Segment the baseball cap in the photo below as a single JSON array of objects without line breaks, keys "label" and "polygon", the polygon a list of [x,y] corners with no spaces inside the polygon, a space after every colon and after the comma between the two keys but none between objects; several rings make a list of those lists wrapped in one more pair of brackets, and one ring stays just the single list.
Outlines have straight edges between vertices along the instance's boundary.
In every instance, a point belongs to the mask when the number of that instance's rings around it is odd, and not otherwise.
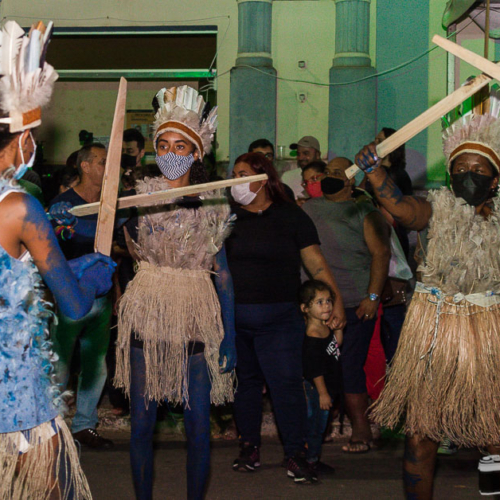
[{"label": "baseball cap", "polygon": [[296,143],[291,144],[289,147],[293,150],[298,148],[298,146],[306,148],[313,148],[319,152],[321,151],[320,145],[318,140],[315,137],[311,136],[304,136]]}]

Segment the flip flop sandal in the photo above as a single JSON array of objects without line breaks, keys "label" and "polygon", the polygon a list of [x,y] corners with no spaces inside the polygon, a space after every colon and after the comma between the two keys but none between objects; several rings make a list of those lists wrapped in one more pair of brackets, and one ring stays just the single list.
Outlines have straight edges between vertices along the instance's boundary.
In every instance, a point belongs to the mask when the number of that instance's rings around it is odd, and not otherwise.
[{"label": "flip flop sandal", "polygon": [[361,445],[365,448],[359,450],[347,449],[342,448],[343,453],[354,454],[361,454],[368,453],[371,449],[371,445],[368,441],[358,440],[354,441],[350,440],[348,444],[349,447],[354,446]]}]

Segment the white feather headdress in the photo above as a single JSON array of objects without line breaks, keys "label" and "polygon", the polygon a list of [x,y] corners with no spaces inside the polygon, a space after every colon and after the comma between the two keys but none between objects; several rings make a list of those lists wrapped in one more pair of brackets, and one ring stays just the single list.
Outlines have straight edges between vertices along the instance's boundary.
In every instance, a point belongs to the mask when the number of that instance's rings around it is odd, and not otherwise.
[{"label": "white feather headdress", "polygon": [[154,129],[154,145],[155,151],[158,137],[165,132],[174,132],[178,133],[194,144],[202,157],[210,151],[214,135],[217,128],[217,106],[209,110],[209,105],[196,90],[188,86],[181,86],[167,89],[163,88],[157,93],[153,102],[158,106],[155,116]]},{"label": "white feather headdress", "polygon": [[443,149],[447,162],[447,168],[450,172],[451,162],[461,154],[466,153],[473,153],[478,154],[488,159],[498,172],[500,171],[500,102],[498,90],[492,90],[490,97],[490,112],[486,114],[480,115],[469,113],[463,116],[449,127],[443,131],[442,135],[443,141]]},{"label": "white feather headdress", "polygon": [[27,36],[21,27],[14,21],[7,21],[0,32],[0,113],[8,116],[0,119],[0,123],[8,123],[11,134],[41,125],[41,108],[49,102],[54,84],[58,77],[53,67],[45,62],[46,54],[53,28],[52,21],[46,26],[41,22],[33,24]]}]

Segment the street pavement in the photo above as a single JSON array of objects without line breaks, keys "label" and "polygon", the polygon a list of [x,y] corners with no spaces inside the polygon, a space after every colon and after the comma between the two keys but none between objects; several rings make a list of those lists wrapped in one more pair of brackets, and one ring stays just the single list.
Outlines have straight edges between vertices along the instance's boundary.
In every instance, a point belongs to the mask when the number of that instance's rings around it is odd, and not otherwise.
[{"label": "street pavement", "polygon": [[[382,441],[379,446],[368,453],[355,455],[342,453],[340,442],[325,444],[323,450],[323,461],[336,467],[335,476],[325,478],[315,485],[296,485],[286,475],[286,470],[280,466],[283,456],[282,448],[277,438],[265,438],[261,450],[262,468],[254,473],[239,473],[232,471],[231,465],[238,452],[237,441],[213,441],[211,477],[206,497],[207,500],[232,500],[277,499],[304,500],[313,499],[372,500],[403,499],[401,473],[403,450],[403,441],[399,439]],[[134,500],[134,496],[130,472],[128,451],[129,437],[128,431],[102,431],[103,435],[114,440],[115,447],[108,451],[82,450],[81,461],[89,481],[95,500]],[[479,495],[477,466],[480,455],[477,450],[460,450],[456,455],[439,457],[435,485],[434,500],[456,500],[486,498]],[[186,457],[185,444],[182,434],[169,435],[159,435],[155,445],[155,476],[154,499],[184,500],[186,489],[185,464]]]}]

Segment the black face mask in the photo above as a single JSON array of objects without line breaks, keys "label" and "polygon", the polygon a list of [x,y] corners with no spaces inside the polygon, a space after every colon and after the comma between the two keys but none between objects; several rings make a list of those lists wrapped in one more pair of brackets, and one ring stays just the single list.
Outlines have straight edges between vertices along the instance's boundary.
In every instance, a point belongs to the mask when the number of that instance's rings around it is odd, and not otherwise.
[{"label": "black face mask", "polygon": [[122,154],[121,157],[121,167],[124,169],[132,168],[136,166],[137,159],[136,156],[126,154]]},{"label": "black face mask", "polygon": [[465,200],[467,204],[474,206],[479,206],[488,199],[491,190],[490,188],[493,177],[482,175],[469,171],[469,172],[457,174],[453,174],[451,178],[451,186],[455,195]]},{"label": "black face mask", "polygon": [[340,179],[332,177],[326,177],[321,180],[321,189],[323,193],[329,195],[333,195],[339,192],[345,188],[345,182]]}]

